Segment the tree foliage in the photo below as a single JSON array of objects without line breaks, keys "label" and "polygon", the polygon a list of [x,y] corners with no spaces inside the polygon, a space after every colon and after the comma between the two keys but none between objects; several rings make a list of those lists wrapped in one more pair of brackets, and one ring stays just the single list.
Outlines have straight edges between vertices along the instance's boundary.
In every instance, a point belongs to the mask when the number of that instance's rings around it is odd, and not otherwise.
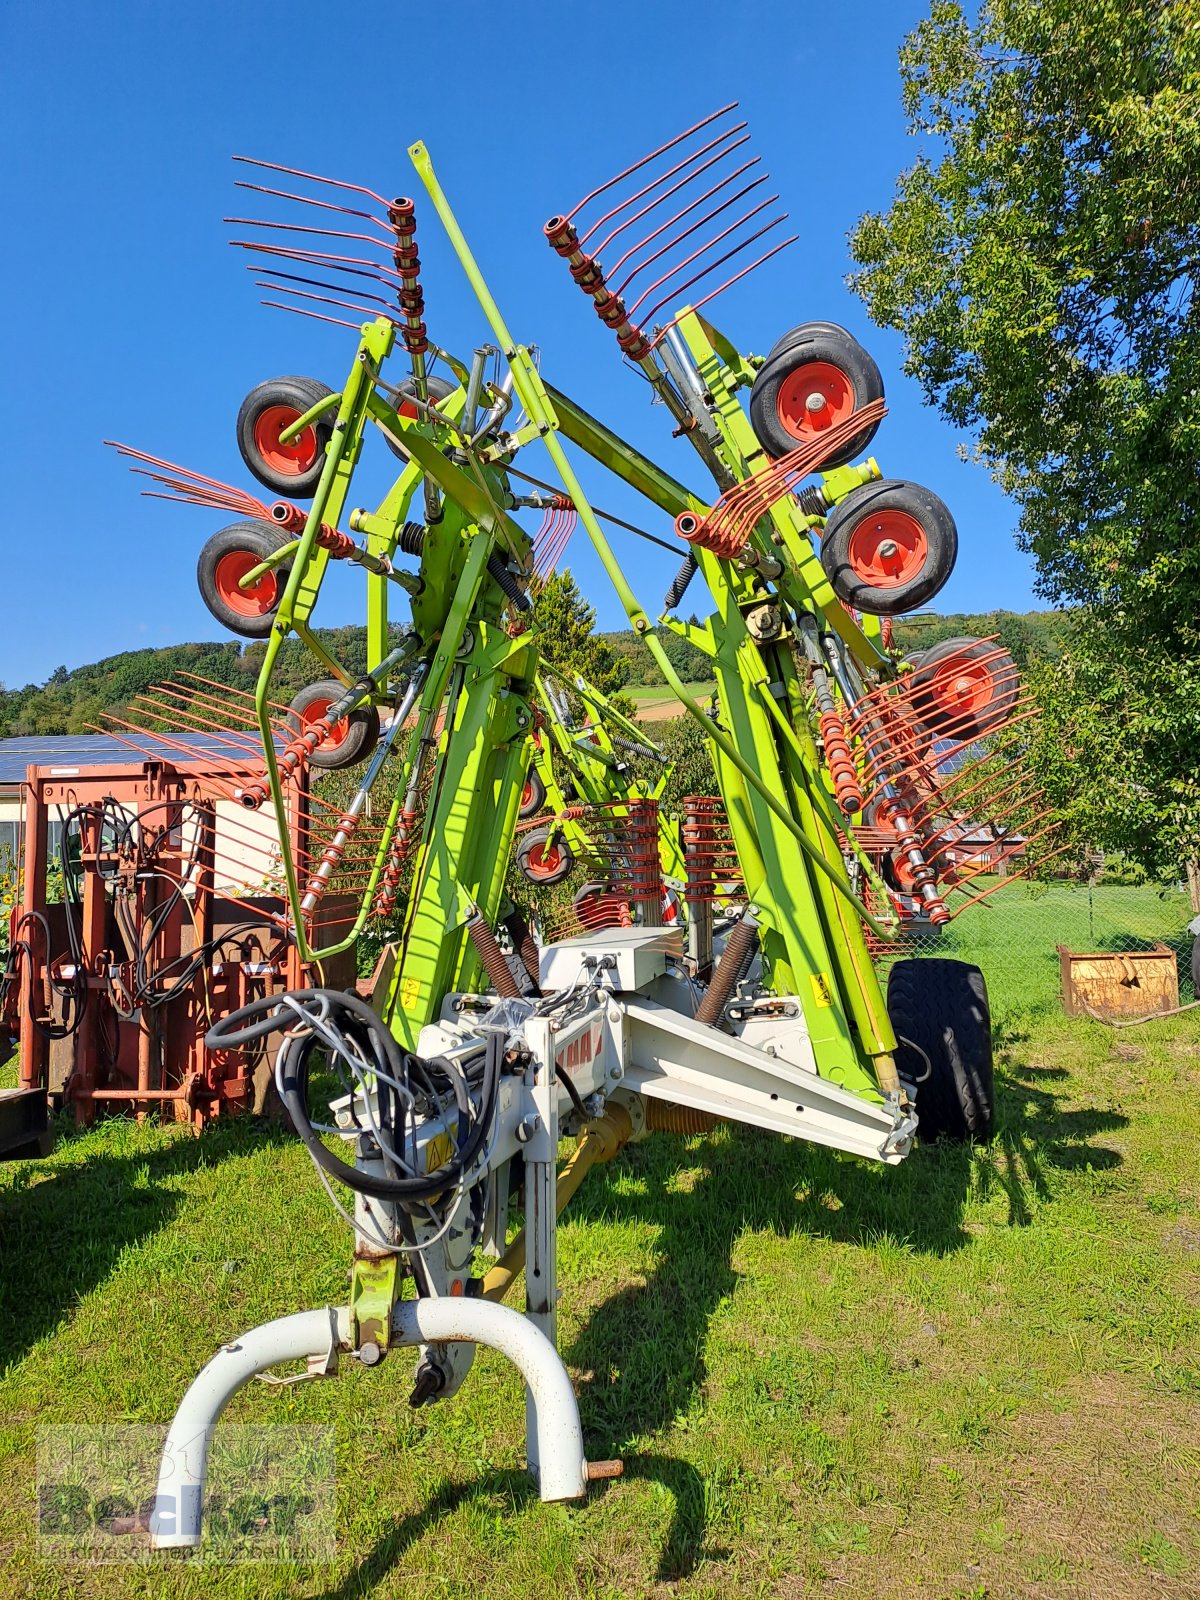
[{"label": "tree foliage", "polygon": [[594,633],[595,610],[583,597],[569,568],[550,574],[534,601],[534,617],[543,656],[561,672],[581,674],[590,685],[606,696],[616,696],[630,677],[626,663],[603,637]]},{"label": "tree foliage", "polygon": [[875,321],[905,333],[908,370],[953,424],[976,433],[979,454],[1020,505],[1019,542],[1035,556],[1039,590],[1054,602],[1076,606],[1061,668],[1038,674],[1047,716],[1045,748],[1065,757],[1047,773],[1093,792],[1099,843],[1120,843],[1155,869],[1195,854],[1200,836],[1200,526],[1200,340],[1195,293],[1200,226],[1200,0],[990,0],[971,23],[956,0],[932,0],[931,11],[901,49],[901,68],[909,125],[926,143],[885,214],[867,214],[853,231],[854,283]]}]

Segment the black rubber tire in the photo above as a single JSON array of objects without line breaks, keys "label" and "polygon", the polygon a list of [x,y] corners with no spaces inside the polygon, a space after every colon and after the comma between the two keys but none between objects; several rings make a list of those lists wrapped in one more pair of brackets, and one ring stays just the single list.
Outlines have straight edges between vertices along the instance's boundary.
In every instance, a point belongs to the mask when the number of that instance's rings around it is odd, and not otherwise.
[{"label": "black rubber tire", "polygon": [[531,883],[545,888],[564,881],[573,869],[575,864],[573,852],[568,842],[560,831],[553,848],[557,855],[556,863],[551,870],[531,867],[531,857],[540,857],[551,832],[548,827],[530,830],[519,838],[516,853],[516,864],[519,871]]},{"label": "black rubber tire", "polygon": [[[961,741],[986,736],[1003,724],[1017,700],[1019,689],[1017,670],[1011,655],[1000,646],[970,637],[960,637],[944,641],[923,651],[919,665],[910,677],[910,702],[914,712],[924,727],[937,736]],[[945,707],[933,691],[936,680],[948,672],[953,662],[959,662],[970,672],[973,663],[994,682],[992,698],[970,714]]]},{"label": "black rubber tire", "polygon": [[333,392],[319,381],[301,376],[286,376],[269,380],[255,387],[245,398],[238,413],[236,428],[238,449],[247,468],[258,481],[275,493],[289,497],[310,498],[315,492],[325,466],[326,447],[332,435],[336,412],[332,407],[313,424],[313,447],[301,459],[285,464],[281,461],[271,462],[264,458],[256,440],[256,427],[263,414],[274,407],[285,407],[298,416]]},{"label": "black rubber tire", "polygon": [[541,812],[546,804],[546,787],[536,767],[531,766],[528,770],[519,806],[518,816],[522,820],[527,820]]},{"label": "black rubber tire", "polygon": [[[426,380],[429,402],[436,407],[459,387],[457,383],[438,375],[429,375]],[[410,378],[397,385],[400,396],[406,395],[415,396],[416,388],[414,380]],[[405,453],[384,433],[384,439],[390,451],[401,459],[407,459]],[[417,416],[416,406],[410,405],[406,408],[402,400],[397,407],[399,414]]]},{"label": "black rubber tire", "polygon": [[[849,382],[856,411],[884,395],[882,377],[872,357],[847,330],[833,323],[816,322],[792,330],[780,341],[755,378],[749,401],[750,420],[757,438],[769,455],[775,458],[791,453],[810,436],[785,425],[779,414],[780,389],[800,370],[817,362],[837,368]],[[845,464],[864,452],[877,432],[878,422],[863,429],[840,450],[821,463],[826,468]]]},{"label": "black rubber tire", "polygon": [[[918,609],[941,590],[954,568],[958,549],[957,529],[950,511],[938,496],[918,485],[900,480],[882,480],[856,488],[833,508],[825,525],[820,553],[821,563],[838,597],[858,611],[887,616]],[[891,585],[873,583],[854,569],[851,560],[851,541],[857,536],[869,538],[873,526],[880,529],[881,538],[888,530],[884,514],[916,523],[927,542],[923,561],[904,582]],[[891,532],[900,531],[893,523]]]},{"label": "black rubber tire", "polygon": [[832,331],[836,333],[846,332],[840,325],[829,321],[815,320],[791,328],[770,347],[765,360],[770,361],[782,351],[803,340],[817,330]]},{"label": "black rubber tire", "polygon": [[[984,976],[977,966],[955,960],[934,957],[895,961],[888,975],[887,1008],[899,1041],[897,1064],[901,1076],[916,1084],[919,1139],[929,1143],[941,1138],[961,1143],[970,1140],[986,1141],[992,1134],[994,1106],[994,1077],[990,1012]],[[920,1082],[927,1068],[920,1052],[929,1060],[929,1077]]]},{"label": "black rubber tire", "polygon": [[1191,953],[1191,971],[1194,995],[1194,999],[1200,1000],[1200,934],[1197,934],[1194,940]]},{"label": "black rubber tire", "polygon": [[261,578],[247,595],[246,610],[239,609],[237,600],[233,598],[227,563],[232,561],[236,569],[238,556],[245,556],[245,571],[293,540],[277,526],[258,519],[247,519],[226,527],[212,536],[201,549],[197,565],[197,582],[202,600],[213,616],[228,630],[242,637],[260,639],[270,635],[291,567],[290,561],[283,563]]},{"label": "black rubber tire", "polygon": [[[346,717],[347,731],[338,743],[328,741],[314,750],[309,759],[310,766],[326,770],[340,770],[362,761],[376,748],[380,734],[379,711],[373,704],[361,704]],[[293,697],[289,707],[288,722],[291,732],[297,734],[305,731],[305,713],[315,705],[340,699],[346,687],[336,679],[326,679],[308,685]]]}]

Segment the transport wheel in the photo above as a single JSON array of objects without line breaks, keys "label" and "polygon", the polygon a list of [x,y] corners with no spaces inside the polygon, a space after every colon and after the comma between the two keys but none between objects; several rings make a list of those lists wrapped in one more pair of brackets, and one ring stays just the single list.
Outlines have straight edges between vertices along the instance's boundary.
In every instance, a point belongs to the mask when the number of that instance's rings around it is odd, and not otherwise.
[{"label": "transport wheel", "polygon": [[977,966],[944,958],[921,958],[894,962],[888,977],[887,1007],[899,1041],[897,1065],[902,1077],[916,1084],[919,1136],[924,1143],[943,1138],[956,1142],[989,1139],[993,1125],[994,1087],[990,1014],[984,977]]},{"label": "transport wheel", "polygon": [[269,380],[257,386],[246,397],[239,411],[236,428],[238,448],[249,471],[264,485],[278,494],[308,498],[314,494],[325,466],[325,447],[332,435],[335,412],[331,409],[289,443],[280,443],[279,434],[320,400],[334,392],[316,380],[296,375]]},{"label": "transport wheel", "polygon": [[[783,337],[756,376],[749,400],[750,419],[758,440],[771,457],[784,456],[801,446],[817,443],[829,429],[869,403],[884,396],[882,378],[872,357],[846,330],[835,324],[819,322],[802,325]],[[866,450],[877,430],[877,422],[861,431],[823,464],[826,468],[847,463]]]},{"label": "transport wheel", "polygon": [[771,345],[765,361],[769,361],[782,351],[807,338],[818,330],[828,333],[839,334],[845,331],[838,324],[828,321],[814,320],[791,328]]},{"label": "transport wheel", "polygon": [[229,630],[246,638],[269,637],[286,584],[291,562],[267,570],[247,588],[239,588],[240,581],[270,555],[292,541],[289,535],[273,525],[257,519],[247,519],[220,530],[203,545],[197,564],[197,583],[204,603],[216,619]]},{"label": "transport wheel", "polygon": [[1195,999],[1200,1000],[1200,932],[1194,939],[1191,955],[1191,972]]},{"label": "transport wheel", "polygon": [[921,607],[942,588],[953,570],[958,548],[957,528],[947,506],[933,492],[903,480],[884,480],[855,489],[833,508],[825,525],[820,554],[822,565],[839,599],[860,611],[880,615],[895,615]]},{"label": "transport wheel", "polygon": [[[334,725],[329,737],[314,750],[308,760],[313,767],[334,770],[351,766],[367,757],[377,744],[380,732],[378,709],[372,705],[361,705]],[[302,689],[291,701],[288,717],[289,726],[294,733],[304,733],[319,719],[326,715],[330,708],[345,692],[344,685],[334,679],[325,679]]]},{"label": "transport wheel", "polygon": [[[410,378],[397,386],[396,409],[399,416],[408,419],[416,419],[420,413],[412,397],[404,401],[404,395],[415,397],[416,391],[415,381]],[[438,375],[427,376],[427,391],[430,403],[437,406],[456,390],[457,383]],[[406,460],[406,454],[384,434],[385,442],[394,455]]]},{"label": "transport wheel", "polygon": [[1001,726],[1016,702],[1019,688],[1018,675],[1012,656],[1000,645],[968,637],[946,640],[923,651],[919,666],[910,678],[911,707],[923,726],[937,737],[962,741],[984,736]]},{"label": "transport wheel", "polygon": [[527,774],[519,805],[519,816],[521,820],[527,820],[536,815],[544,808],[546,800],[546,787],[536,768],[530,767]]},{"label": "transport wheel", "polygon": [[516,855],[517,868],[529,882],[541,886],[550,886],[563,881],[575,866],[573,853],[565,838],[560,834],[553,844],[548,843],[550,830],[546,827],[525,832],[518,845]]}]

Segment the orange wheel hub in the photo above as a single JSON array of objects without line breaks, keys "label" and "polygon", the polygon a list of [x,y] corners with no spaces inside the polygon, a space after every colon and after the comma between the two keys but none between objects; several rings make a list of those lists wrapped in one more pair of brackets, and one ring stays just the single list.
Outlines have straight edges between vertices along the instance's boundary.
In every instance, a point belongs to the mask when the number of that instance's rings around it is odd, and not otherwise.
[{"label": "orange wheel hub", "polygon": [[[302,727],[305,732],[318,721],[327,715],[333,703],[331,698],[312,700],[300,714]],[[328,736],[323,742],[327,746],[337,746],[343,743],[350,731],[348,718],[343,718],[334,724]]]},{"label": "orange wheel hub", "polygon": [[885,508],[864,517],[852,530],[848,544],[848,561],[856,577],[874,588],[893,589],[907,585],[919,575],[925,565],[928,554],[928,540],[922,525],[910,514],[895,508]]},{"label": "orange wheel hub", "polygon": [[798,367],[785,378],[779,388],[776,404],[779,421],[788,433],[801,442],[816,440],[833,426],[851,416],[857,406],[853,385],[848,375],[832,363],[815,360]]},{"label": "orange wheel hub", "polygon": [[269,614],[278,603],[280,588],[275,571],[270,568],[245,588],[240,587],[241,580],[261,563],[262,557],[250,550],[233,550],[219,557],[214,570],[214,584],[222,603],[231,611],[241,616],[258,618]]},{"label": "orange wheel hub", "polygon": [[265,407],[254,420],[253,435],[255,448],[265,464],[274,471],[282,474],[299,476],[311,469],[318,457],[318,442],[315,426],[308,426],[294,439],[285,444],[280,441],[280,434],[303,414],[294,408],[284,405]]}]

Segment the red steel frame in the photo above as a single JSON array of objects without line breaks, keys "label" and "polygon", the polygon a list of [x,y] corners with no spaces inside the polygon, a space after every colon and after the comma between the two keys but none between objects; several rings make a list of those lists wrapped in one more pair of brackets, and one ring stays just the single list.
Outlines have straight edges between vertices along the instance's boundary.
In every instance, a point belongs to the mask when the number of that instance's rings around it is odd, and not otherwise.
[{"label": "red steel frame", "polygon": [[[80,1122],[91,1122],[100,1104],[145,1113],[155,1106],[199,1128],[214,1115],[251,1104],[255,1052],[208,1052],[203,1040],[211,1019],[234,1010],[267,987],[273,992],[300,987],[308,981],[292,940],[286,940],[281,901],[259,894],[236,898],[237,921],[263,920],[262,944],[280,949],[268,971],[230,955],[192,981],[186,992],[158,1008],[141,1007],[130,1020],[119,1019],[111,1006],[109,968],[122,954],[109,948],[107,887],[97,868],[98,825],[84,820],[79,901],[88,998],[78,1031],[62,1043],[70,1048],[71,1064],[60,1091]],[[179,956],[189,923],[198,943],[213,937],[214,911],[222,901],[213,876],[214,854],[229,804],[229,764],[188,761],[186,769],[160,759],[63,773],[61,768],[30,766],[26,777],[22,913],[28,933],[47,912],[47,826],[56,813],[108,799],[162,827],[171,813],[163,804],[183,802],[194,806],[198,833],[190,903],[177,905],[154,941],[150,956],[159,966]],[[51,1042],[30,1010],[31,993],[51,1012],[50,975],[64,977],[69,954],[41,950],[44,939],[34,934],[33,972],[19,971],[20,1087],[50,1089]],[[286,790],[286,824],[298,855],[308,826],[307,786],[296,780]],[[155,860],[169,882],[172,864],[183,867],[182,827],[173,857],[171,839]],[[152,910],[158,894],[154,882],[140,882],[135,890],[141,916]],[[101,1032],[116,1025],[116,1050]]]}]

